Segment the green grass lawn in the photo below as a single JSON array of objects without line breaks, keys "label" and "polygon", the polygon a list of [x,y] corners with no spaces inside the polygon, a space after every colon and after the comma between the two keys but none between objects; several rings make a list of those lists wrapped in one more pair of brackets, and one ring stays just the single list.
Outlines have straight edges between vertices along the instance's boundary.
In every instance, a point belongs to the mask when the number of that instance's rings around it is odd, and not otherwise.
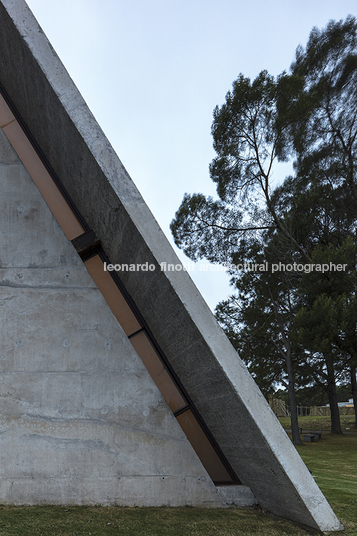
[{"label": "green grass lawn", "polygon": [[[298,418],[299,425],[303,430],[320,431],[330,431],[331,425],[330,416],[305,416]],[[354,415],[340,415],[341,423],[341,427],[343,432],[348,431],[352,431],[356,430],[354,427],[355,418]],[[283,417],[278,419],[282,425],[286,429],[291,429],[291,422],[289,417]]]},{"label": "green grass lawn", "polygon": [[314,477],[317,483],[323,492],[333,508],[337,516],[346,528],[346,531],[340,534],[357,535],[357,433],[341,435],[323,434],[322,439],[317,442],[310,443],[306,443],[302,446],[297,448],[304,461]]},{"label": "green grass lawn", "polygon": [[[166,508],[74,507],[10,507],[2,506],[0,510],[0,536],[30,536],[34,535],[61,536],[89,535],[96,536],[229,536],[245,535],[250,536],[309,536],[308,532],[288,521],[272,519],[269,515],[253,508],[235,509]],[[337,534],[341,536],[357,536],[357,433],[334,436],[326,432],[317,443],[307,443],[298,449],[306,464],[344,526],[345,530]]]},{"label": "green grass lawn", "polygon": [[256,536],[309,536],[309,533],[285,520],[275,520],[252,508],[236,509],[167,508],[71,507],[30,507],[26,508],[2,507],[0,511],[0,535],[13,536],[51,535],[62,536],[88,535],[97,536],[198,536],[235,536],[239,535]]}]

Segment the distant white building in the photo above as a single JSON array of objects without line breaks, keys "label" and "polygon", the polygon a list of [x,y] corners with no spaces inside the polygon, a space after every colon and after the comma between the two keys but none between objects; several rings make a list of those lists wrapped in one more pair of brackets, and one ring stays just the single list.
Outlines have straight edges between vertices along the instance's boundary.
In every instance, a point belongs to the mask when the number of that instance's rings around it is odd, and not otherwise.
[{"label": "distant white building", "polygon": [[353,398],[351,398],[346,402],[339,402],[338,405],[340,407],[354,407]]}]

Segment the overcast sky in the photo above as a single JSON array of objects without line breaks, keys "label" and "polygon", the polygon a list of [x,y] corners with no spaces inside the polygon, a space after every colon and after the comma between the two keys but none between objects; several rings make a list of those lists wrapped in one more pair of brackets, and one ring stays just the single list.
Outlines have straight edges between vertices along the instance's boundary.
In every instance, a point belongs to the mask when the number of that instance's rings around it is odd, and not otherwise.
[{"label": "overcast sky", "polygon": [[[274,75],[290,67],[297,44],[305,45],[312,26],[324,27],[330,19],[343,19],[349,14],[356,15],[356,0],[189,0],[27,0],[30,7],[153,213],[171,242],[169,225],[185,193],[200,192],[214,196],[214,187],[209,178],[208,167],[214,155],[210,131],[214,106],[223,103],[227,91],[240,73],[253,78],[264,68]],[[201,271],[198,266],[191,274],[211,309],[231,292],[227,275]]]}]

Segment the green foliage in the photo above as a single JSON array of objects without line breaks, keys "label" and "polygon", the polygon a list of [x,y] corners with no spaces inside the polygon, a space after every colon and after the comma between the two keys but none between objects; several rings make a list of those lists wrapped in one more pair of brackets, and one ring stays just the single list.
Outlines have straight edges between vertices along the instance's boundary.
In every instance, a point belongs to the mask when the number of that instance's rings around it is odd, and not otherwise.
[{"label": "green foliage", "polygon": [[[289,274],[282,272],[272,274],[270,270],[232,272],[231,284],[234,285],[236,293],[218,304],[215,311],[216,317],[249,369],[263,393],[267,396],[274,390],[279,383],[288,384],[286,364],[287,353],[293,351],[290,347],[290,326],[293,316],[293,283]],[[275,248],[280,245],[276,237],[264,248],[258,241],[252,240],[241,241],[233,258],[234,264],[243,263],[264,267],[268,258],[268,263],[275,258],[276,253]]]},{"label": "green foliage", "polygon": [[[243,218],[243,213],[234,206],[228,206],[220,200],[215,201],[210,197],[206,197],[201,194],[195,194],[191,195],[185,194],[184,198],[179,209],[176,213],[175,220],[173,220],[170,227],[175,239],[177,246],[181,248],[188,257],[195,261],[201,258],[205,258],[212,262],[217,262],[224,263],[237,248],[237,234],[239,234]],[[225,247],[221,248],[222,241],[224,241]]]},{"label": "green foliage", "polygon": [[[206,258],[213,262],[230,262],[230,255],[235,251],[239,239],[245,236],[253,236],[277,225],[273,208],[268,209],[270,202],[270,182],[274,162],[277,158],[276,148],[284,128],[276,129],[276,81],[264,70],[253,82],[241,75],[233,84],[232,91],[227,93],[225,105],[215,108],[212,132],[217,157],[211,162],[210,169],[211,179],[216,183],[219,200],[215,202],[211,197],[206,197],[201,194],[186,195],[170,226],[175,242],[191,259]],[[261,205],[260,198],[263,193],[266,206]]]},{"label": "green foliage", "polygon": [[355,150],[356,115],[357,39],[357,24],[355,19],[350,16],[344,21],[331,21],[323,31],[315,28],[311,31],[306,48],[299,46],[296,52],[296,59],[291,68],[291,74],[283,73],[279,79],[280,83],[278,104],[279,120],[289,124],[292,144],[298,155],[303,159],[313,151],[321,157],[321,161],[329,162],[343,172],[343,162],[336,163],[336,154],[346,158],[351,150]]},{"label": "green foliage", "polygon": [[356,247],[351,237],[348,237],[340,248],[318,246],[313,250],[312,261],[320,264],[339,263],[345,267],[343,271],[314,272],[303,274],[299,290],[301,306],[294,319],[294,334],[295,338],[305,350],[304,369],[305,377],[312,373],[314,379],[322,384],[326,381],[327,371],[324,363],[327,355],[333,355],[335,376],[337,381],[345,380],[351,358],[350,347],[357,343],[356,334],[357,304],[355,297],[355,290],[356,280],[355,265]]},{"label": "green foliage", "polygon": [[217,185],[217,193],[223,201],[229,202],[238,196],[244,201],[258,183],[265,189],[265,182],[269,176],[272,164],[276,156],[275,145],[280,133],[275,131],[274,127],[276,116],[276,81],[266,71],[262,71],[253,82],[241,75],[233,83],[232,90],[227,93],[225,103],[219,109],[218,105],[214,111],[214,120],[212,126],[213,145],[217,155],[210,166],[210,177]]}]

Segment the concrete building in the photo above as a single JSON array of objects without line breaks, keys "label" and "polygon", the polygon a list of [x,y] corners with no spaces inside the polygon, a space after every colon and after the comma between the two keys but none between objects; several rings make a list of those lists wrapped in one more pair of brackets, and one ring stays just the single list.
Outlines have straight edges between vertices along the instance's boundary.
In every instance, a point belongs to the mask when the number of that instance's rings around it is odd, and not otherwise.
[{"label": "concrete building", "polygon": [[[23,0],[0,0],[0,316],[0,502],[15,504],[42,504],[202,505],[215,506],[259,504],[275,514],[326,532],[342,528],[315,482],[186,272],[179,269],[181,264],[27,6]],[[174,266],[174,270],[162,270],[163,263]]]}]

